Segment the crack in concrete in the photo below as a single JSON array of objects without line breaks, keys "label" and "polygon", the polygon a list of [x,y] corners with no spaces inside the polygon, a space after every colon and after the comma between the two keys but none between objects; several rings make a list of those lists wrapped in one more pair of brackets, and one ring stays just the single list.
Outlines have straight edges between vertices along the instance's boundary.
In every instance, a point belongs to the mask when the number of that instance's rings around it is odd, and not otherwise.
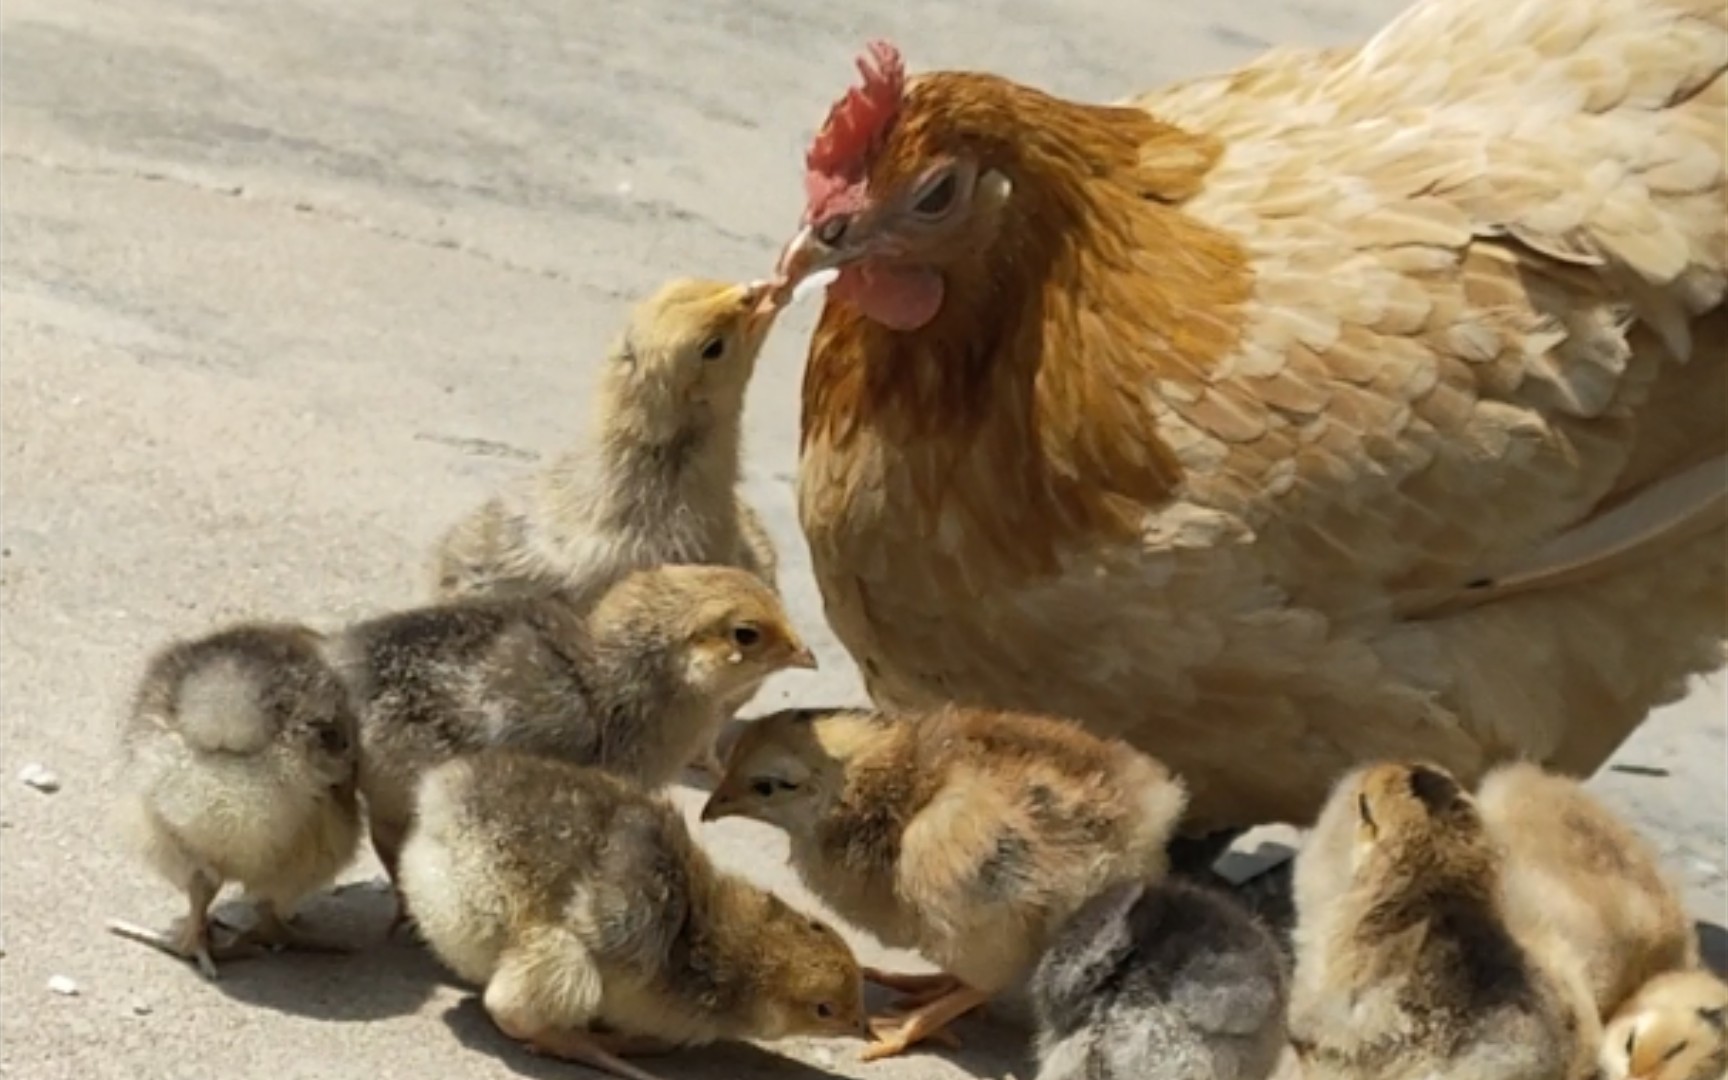
[{"label": "crack in concrete", "polygon": [[47,170],[60,175],[161,183],[220,197],[244,199],[266,208],[311,215],[336,224],[355,228],[373,235],[422,247],[456,252],[511,272],[562,282],[572,282],[573,278],[561,271],[519,263],[466,244],[454,237],[430,238],[383,225],[363,217],[298,199],[291,202],[249,195],[245,185],[214,183],[153,169],[68,164],[16,152],[0,152],[0,159]]}]

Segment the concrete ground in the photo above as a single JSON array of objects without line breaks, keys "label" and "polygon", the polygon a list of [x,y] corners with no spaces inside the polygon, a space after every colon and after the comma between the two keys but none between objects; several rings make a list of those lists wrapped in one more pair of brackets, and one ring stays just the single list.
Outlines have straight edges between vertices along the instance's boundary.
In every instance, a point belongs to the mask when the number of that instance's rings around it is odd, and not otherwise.
[{"label": "concrete ground", "polygon": [[[147,650],[168,637],[244,616],[304,617],[327,625],[415,600],[427,542],[484,493],[566,442],[584,419],[593,366],[627,302],[670,274],[759,276],[798,213],[801,145],[851,74],[850,55],[869,34],[895,37],[915,67],[982,66],[1071,95],[1104,98],[1244,59],[1270,43],[1347,41],[1382,22],[1399,0],[1224,0],[1212,5],[1095,0],[936,0],[904,5],[815,5],[796,0],[644,0],[640,3],[279,0],[7,0],[2,25],[4,234],[0,271],[5,503],[0,805],[0,1073],[21,1080],[255,1077],[579,1077],[580,1068],[530,1058],[495,1033],[469,995],[409,944],[379,945],[351,958],[282,958],[231,967],[220,982],[101,931],[107,917],[165,923],[177,900],[114,845],[104,819],[113,723]],[[1725,921],[1723,691],[1712,685],[1650,721],[1600,787],[1655,837],[1702,919]],[[779,538],[794,616],[820,646],[822,673],[772,682],[763,702],[849,700],[858,690],[844,654],[825,632],[792,511],[796,388],[814,304],[790,314],[768,349],[751,402],[748,485]],[[972,1021],[966,1053],[921,1053],[863,1070],[847,1044],[725,1048],[652,1063],[670,1079],[841,1076],[917,1080],[1027,1073],[1013,1029]],[[778,887],[788,882],[780,839],[737,822],[704,834],[725,862]],[[359,943],[377,940],[388,916],[381,896],[360,886],[315,903],[310,919]],[[29,761],[58,772],[61,790],[43,795],[15,779]]]}]

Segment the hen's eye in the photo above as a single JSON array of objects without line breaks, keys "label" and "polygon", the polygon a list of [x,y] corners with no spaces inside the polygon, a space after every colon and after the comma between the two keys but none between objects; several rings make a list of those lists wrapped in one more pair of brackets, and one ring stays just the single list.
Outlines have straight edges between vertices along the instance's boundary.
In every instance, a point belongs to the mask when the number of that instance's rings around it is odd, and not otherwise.
[{"label": "hen's eye", "polygon": [[825,1002],[823,1003],[818,1003],[816,1007],[816,1015],[822,1019],[831,1019],[834,1015],[834,1008],[829,1004]]},{"label": "hen's eye", "polygon": [[919,198],[914,207],[916,213],[928,217],[935,217],[945,213],[953,203],[957,192],[958,182],[954,173],[949,172],[927,189]]},{"label": "hen's eye", "polygon": [[823,244],[830,247],[840,244],[850,226],[850,219],[848,215],[840,214],[829,218],[815,229],[816,238]]},{"label": "hen's eye", "polygon": [[731,632],[732,642],[741,647],[752,647],[761,640],[761,633],[756,627],[749,625],[740,625],[734,627]]},{"label": "hen's eye", "polygon": [[700,352],[702,359],[711,361],[719,359],[724,355],[726,343],[724,338],[716,336],[704,343]]}]

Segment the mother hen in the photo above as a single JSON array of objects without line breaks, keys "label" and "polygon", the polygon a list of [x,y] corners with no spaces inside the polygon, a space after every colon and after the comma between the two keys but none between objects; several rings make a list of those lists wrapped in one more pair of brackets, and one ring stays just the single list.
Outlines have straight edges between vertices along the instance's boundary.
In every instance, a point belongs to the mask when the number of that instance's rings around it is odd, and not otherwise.
[{"label": "mother hen", "polygon": [[1720,667],[1728,624],[1728,249],[1728,79],[1728,11],[1719,0],[1422,0],[1361,48],[1276,51],[1236,73],[1188,82],[1117,105],[1076,104],[982,72],[940,72],[907,79],[895,48],[877,42],[808,152],[804,225],[780,258],[782,286],[835,269],[804,374],[800,512],[829,619],[883,707],[958,702],[1071,716],[1159,755],[1192,785],[1190,832],[1312,817],[1336,776],[1364,759],[1419,756],[1471,780],[1493,763],[1522,756],[1577,774],[1595,769],[1656,705],[1682,695],[1688,676]]}]

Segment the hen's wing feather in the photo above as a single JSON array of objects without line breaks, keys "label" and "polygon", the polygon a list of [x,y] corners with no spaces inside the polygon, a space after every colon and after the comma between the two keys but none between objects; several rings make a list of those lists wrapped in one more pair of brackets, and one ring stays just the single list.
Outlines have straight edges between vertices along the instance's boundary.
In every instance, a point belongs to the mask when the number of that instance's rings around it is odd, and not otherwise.
[{"label": "hen's wing feather", "polygon": [[[1622,0],[1586,6],[1447,1],[1419,4],[1360,51],[1280,52],[1235,75],[1194,81],[1134,101],[1164,119],[1223,138],[1226,155],[1185,211],[1239,238],[1257,275],[1241,349],[1183,400],[1173,398],[1164,425],[1185,461],[1196,502],[1238,515],[1276,557],[1275,579],[1314,583],[1327,563],[1349,556],[1373,592],[1346,598],[1327,580],[1333,603],[1357,604],[1422,602],[1512,572],[1531,587],[1545,568],[1529,554],[1597,515],[1606,502],[1697,461],[1648,462],[1643,475],[1626,475],[1640,435],[1639,411],[1674,364],[1723,365],[1723,344],[1698,338],[1695,322],[1723,299],[1728,188],[1723,183],[1728,18],[1717,3]],[[1724,484],[1688,484],[1680,521],[1720,521]],[[1724,421],[1705,416],[1693,458],[1721,457]],[[1622,551],[1626,534],[1615,534],[1599,551]],[[1558,566],[1578,572],[1579,545]]]}]

